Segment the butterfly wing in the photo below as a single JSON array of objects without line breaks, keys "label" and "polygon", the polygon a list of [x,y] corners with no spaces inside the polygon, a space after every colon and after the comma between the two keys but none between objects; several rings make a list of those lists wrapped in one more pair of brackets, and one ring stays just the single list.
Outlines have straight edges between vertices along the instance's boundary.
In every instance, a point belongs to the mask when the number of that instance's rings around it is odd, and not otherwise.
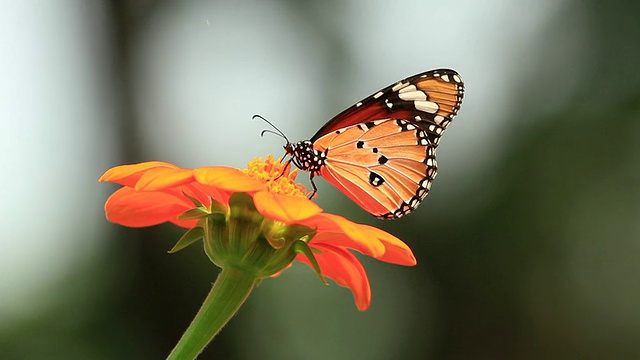
[{"label": "butterfly wing", "polygon": [[320,169],[320,174],[364,209],[376,217],[391,219],[398,218],[414,210],[426,196],[437,173],[435,150],[442,134],[458,111],[462,100],[464,89],[461,78],[455,71],[441,69],[413,76],[388,87],[360,102],[333,118],[311,139],[314,150],[325,154],[326,158]]},{"label": "butterfly wing", "polygon": [[387,118],[402,119],[414,123],[425,130],[432,144],[437,145],[441,136],[459,110],[464,94],[464,85],[459,74],[453,70],[447,69],[438,69],[415,75],[407,78],[387,87],[359,102],[336,116],[329,121],[311,138],[312,142],[327,134],[336,130],[354,125]]},{"label": "butterfly wing", "polygon": [[327,153],[324,165],[320,168],[320,174],[364,209],[376,217],[385,218],[398,218],[414,210],[427,194],[437,173],[437,166],[435,158],[435,147],[430,144],[425,131],[409,122],[401,119],[383,119],[347,127],[321,137],[314,143],[314,147]]}]

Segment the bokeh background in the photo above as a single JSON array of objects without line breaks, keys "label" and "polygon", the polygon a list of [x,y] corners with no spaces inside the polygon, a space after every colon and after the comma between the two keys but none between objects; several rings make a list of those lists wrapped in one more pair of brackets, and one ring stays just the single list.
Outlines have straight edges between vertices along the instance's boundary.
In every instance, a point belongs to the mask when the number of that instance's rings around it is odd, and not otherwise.
[{"label": "bokeh background", "polygon": [[121,228],[104,220],[103,203],[116,186],[96,183],[102,172],[113,165],[159,159],[187,167],[222,165],[242,167],[254,156],[281,155],[282,138],[259,135],[265,124],[250,118],[258,112],[277,124],[293,140],[307,139],[334,114],[400,78],[444,66],[458,70],[467,84],[463,107],[438,148],[440,172],[430,196],[414,214],[398,221],[380,221],[370,216],[321,179],[318,202],[325,210],[386,229],[411,245],[419,261],[409,269],[363,258],[371,280],[374,301],[368,312],[358,313],[349,291],[334,284],[326,288],[305,265],[298,264],[277,278],[262,282],[232,321],[201,356],[206,359],[640,359],[640,179],[640,3],[634,0],[597,0],[315,1],[275,0],[223,1],[99,0],[0,1],[0,359],[164,359],[188,325],[218,273],[197,245],[173,255],[166,254],[183,231],[169,224],[146,229]]}]

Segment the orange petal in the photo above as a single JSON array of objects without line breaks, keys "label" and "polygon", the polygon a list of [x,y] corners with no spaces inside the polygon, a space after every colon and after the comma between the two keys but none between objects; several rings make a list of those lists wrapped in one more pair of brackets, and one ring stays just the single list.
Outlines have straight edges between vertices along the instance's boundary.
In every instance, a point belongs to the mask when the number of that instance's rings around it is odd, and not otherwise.
[{"label": "orange petal", "polygon": [[[371,300],[371,291],[367,275],[360,261],[350,252],[341,248],[332,246],[328,244],[310,244],[311,247],[322,252],[314,254],[322,272],[323,276],[333,279],[339,285],[349,288],[353,293],[357,308],[361,311],[365,311],[369,307]],[[310,265],[307,258],[302,255],[298,255],[295,259]]]},{"label": "orange petal", "polygon": [[248,176],[238,169],[229,167],[219,166],[212,166],[210,167],[203,167],[194,170],[194,177],[198,183],[215,187],[231,192],[250,192],[259,191],[264,189],[263,183]]},{"label": "orange petal", "polygon": [[[203,185],[199,183],[194,183],[186,185],[190,188],[197,189],[208,197],[204,200],[200,197],[194,196],[206,205],[209,205],[210,202],[208,198],[209,197],[223,204],[228,205],[230,197],[232,193],[220,189],[212,186]],[[192,196],[188,190],[186,193]]]},{"label": "orange petal", "polygon": [[190,182],[194,182],[193,174],[193,170],[189,169],[175,168],[157,167],[146,171],[139,179],[135,186],[135,190],[151,191],[160,190],[185,184]]},{"label": "orange petal", "polygon": [[378,260],[401,265],[411,266],[416,265],[417,261],[409,246],[394,236],[380,229],[366,225],[360,225],[366,229],[373,236],[377,237],[380,242],[384,245],[385,251],[383,255],[376,257]]},{"label": "orange petal", "polygon": [[141,163],[116,166],[108,170],[99,178],[98,182],[105,182],[105,181],[117,183],[126,186],[133,187],[145,171],[158,167],[169,168],[177,168],[177,166],[169,163],[158,161],[150,161]]},{"label": "orange petal", "polygon": [[115,223],[130,227],[144,227],[159,224],[167,221],[171,221],[181,226],[188,225],[184,223],[178,224],[176,216],[194,206],[186,202],[184,197],[181,198],[174,195],[161,192],[141,192],[128,187],[123,187],[112,194],[107,200],[105,204],[105,210],[107,219]]},{"label": "orange petal", "polygon": [[318,232],[311,242],[313,244],[319,242],[342,247],[354,249],[364,254],[378,259],[383,256],[386,250],[384,244],[380,242],[377,234],[372,234],[369,230],[371,227],[355,223],[343,217],[337,215],[325,213],[321,213],[313,217],[300,222],[301,224],[306,225],[312,228],[317,228]]},{"label": "orange petal", "polygon": [[253,198],[256,208],[261,214],[270,219],[281,221],[285,223],[290,223],[306,219],[322,212],[322,209],[316,204],[305,197],[297,196],[275,194],[265,191],[261,191],[254,194]]},{"label": "orange petal", "polygon": [[198,224],[198,220],[180,220],[174,219],[172,220],[168,220],[172,223],[180,227],[190,229],[194,227]]}]

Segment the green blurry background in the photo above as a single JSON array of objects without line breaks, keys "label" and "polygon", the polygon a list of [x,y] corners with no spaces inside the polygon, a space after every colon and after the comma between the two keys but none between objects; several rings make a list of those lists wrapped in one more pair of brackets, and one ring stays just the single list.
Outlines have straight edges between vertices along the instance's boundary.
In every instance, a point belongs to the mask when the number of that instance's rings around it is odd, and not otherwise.
[{"label": "green blurry background", "polygon": [[242,168],[253,156],[282,155],[282,139],[258,135],[266,125],[249,119],[255,112],[264,115],[295,140],[308,138],[334,114],[400,78],[440,66],[459,70],[467,86],[462,109],[438,149],[440,173],[429,198],[414,214],[398,221],[380,221],[370,216],[321,179],[318,201],[325,210],[383,228],[406,241],[414,249],[419,265],[408,269],[363,258],[371,281],[374,302],[368,312],[358,312],[348,289],[323,286],[306,266],[298,264],[277,278],[262,283],[201,359],[640,359],[640,41],[640,3],[634,0],[456,1],[187,1],[4,1],[0,2],[0,325],[0,359],[159,359],[166,356],[194,315],[218,273],[197,245],[174,255],[166,254],[182,232],[169,224],[147,229],[127,229],[106,222],[102,206],[116,186],[96,183],[102,172],[113,165],[157,159],[188,167],[223,164]]}]

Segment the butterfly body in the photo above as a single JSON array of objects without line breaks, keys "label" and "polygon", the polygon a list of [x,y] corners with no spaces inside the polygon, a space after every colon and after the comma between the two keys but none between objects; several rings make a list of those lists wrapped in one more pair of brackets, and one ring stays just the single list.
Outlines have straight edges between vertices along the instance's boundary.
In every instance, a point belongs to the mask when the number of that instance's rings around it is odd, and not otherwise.
[{"label": "butterfly body", "polygon": [[339,114],[329,121],[309,140],[286,144],[284,148],[294,164],[303,171],[309,171],[314,194],[316,190],[313,178],[319,175],[326,179],[372,215],[385,219],[396,219],[413,211],[427,195],[437,174],[436,149],[442,134],[458,111],[464,94],[464,87],[460,76],[453,70],[439,69],[409,77],[372,95]]}]

